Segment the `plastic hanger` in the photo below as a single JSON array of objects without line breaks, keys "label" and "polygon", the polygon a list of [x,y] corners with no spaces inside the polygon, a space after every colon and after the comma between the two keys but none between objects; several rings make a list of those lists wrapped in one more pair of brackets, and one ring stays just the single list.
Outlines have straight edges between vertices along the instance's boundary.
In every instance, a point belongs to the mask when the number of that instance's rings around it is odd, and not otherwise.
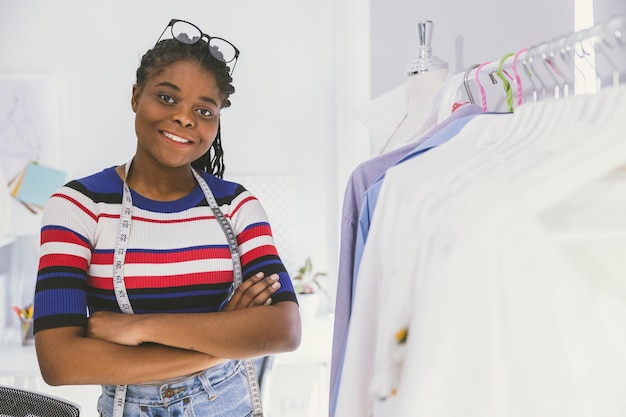
[{"label": "plastic hanger", "polygon": [[596,93],[598,90],[598,86],[599,80],[597,76],[595,64],[589,58],[591,54],[586,49],[584,44],[585,40],[577,40],[574,46],[574,51],[576,56],[582,61],[586,63],[589,68],[591,73],[594,74],[595,84],[591,88],[591,90],[588,89],[589,85],[585,83],[585,93],[592,94]]},{"label": "plastic hanger", "polygon": [[512,67],[514,75],[514,81],[516,85],[517,93],[517,101],[516,103],[519,108],[523,103],[523,91],[521,79],[519,75],[517,64],[518,59],[521,54],[527,52],[529,48],[524,48],[515,53],[512,64]]},{"label": "plastic hanger", "polygon": [[[546,95],[546,84],[535,69],[534,66],[535,53],[538,47],[537,45],[530,47],[526,58],[523,62],[524,67],[535,88],[535,91],[533,95],[535,101],[544,99]],[[534,82],[534,80],[538,81],[539,85],[538,87]],[[532,77],[529,76],[532,74]]]},{"label": "plastic hanger", "polygon": [[497,69],[496,74],[503,82],[503,87],[505,91],[507,98],[507,107],[509,112],[514,112],[513,103],[513,96],[512,89],[510,83],[507,79],[503,70],[503,65],[506,60],[510,57],[516,55],[513,53],[508,53],[503,56],[499,62],[498,71]]},{"label": "plastic hanger", "polygon": [[[618,50],[622,52],[622,53],[626,52],[626,46],[623,40],[623,32],[626,28],[626,16],[617,16],[609,21],[606,26],[611,38]],[[619,70],[618,72],[618,79],[619,77]],[[624,58],[624,55],[621,56]]]},{"label": "plastic hanger", "polygon": [[547,69],[549,73],[555,81],[555,98],[566,97],[569,95],[569,81],[564,70],[563,70],[559,64],[559,59],[558,51],[561,50],[560,44],[564,40],[557,40],[546,45],[544,52],[542,56]]},{"label": "plastic hanger", "polygon": [[556,75],[561,76],[558,68],[557,68],[552,60],[549,55],[550,49],[550,44],[547,42],[545,42],[540,44],[537,48],[537,52],[541,59],[542,64],[543,64],[547,74],[549,75],[552,80],[552,93],[554,98],[559,98],[561,89],[560,82]]},{"label": "plastic hanger", "polygon": [[476,67],[475,80],[478,86],[481,96],[481,105],[484,111],[487,112],[488,110],[487,102],[486,97],[486,93],[484,88],[480,80],[480,72],[483,67],[491,63],[491,61],[488,61],[478,65],[478,67]]},{"label": "plastic hanger", "polygon": [[532,90],[531,95],[534,102],[538,100],[538,94],[539,88],[535,82],[535,77],[530,65],[530,60],[533,59],[529,57],[530,49],[526,54],[525,58],[522,62],[523,71],[526,77],[532,86]]},{"label": "plastic hanger", "polygon": [[597,42],[593,43],[594,50],[608,62],[612,72],[610,77],[613,87],[619,86],[620,81],[620,73],[619,68],[615,61],[614,55],[616,51],[615,46],[608,40],[605,32],[611,31],[609,27],[599,27],[594,32],[597,37]]},{"label": "plastic hanger", "polygon": [[585,75],[580,66],[575,64],[574,59],[576,53],[573,47],[573,44],[575,47],[575,42],[571,42],[575,34],[576,33],[572,33],[565,38],[565,43],[564,47],[560,51],[561,59],[565,64],[566,68],[573,68],[573,76],[574,78],[572,82],[574,86],[579,85],[586,86],[587,80]]},{"label": "plastic hanger", "polygon": [[[615,41],[617,45],[621,47],[622,49],[626,49],[626,46],[623,39],[623,31],[626,25],[626,19],[620,16],[620,17],[614,19],[609,22],[607,26],[612,32]],[[613,29],[614,24],[617,26]]]}]

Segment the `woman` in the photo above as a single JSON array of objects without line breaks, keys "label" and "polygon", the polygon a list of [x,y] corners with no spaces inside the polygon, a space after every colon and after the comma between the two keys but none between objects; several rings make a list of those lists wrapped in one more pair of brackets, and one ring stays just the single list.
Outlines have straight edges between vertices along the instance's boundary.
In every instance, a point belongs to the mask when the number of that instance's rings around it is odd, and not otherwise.
[{"label": "woman", "polygon": [[[258,200],[240,185],[222,180],[223,166],[219,130],[220,110],[230,105],[229,96],[234,92],[229,64],[234,68],[239,51],[226,40],[210,37],[188,22],[171,20],[155,46],[142,57],[131,99],[138,147],[130,162],[69,183],[51,197],[44,211],[41,233],[41,253],[35,298],[35,343],[42,376],[49,385],[101,384],[104,389],[97,405],[101,416],[119,415],[122,407],[113,404],[124,397],[123,416],[159,415],[164,406],[169,412],[201,416],[251,416],[252,405],[242,359],[294,350],[300,343],[300,319],[293,286],[275,248],[266,214]],[[232,292],[238,261],[244,282]],[[173,38],[160,40],[166,32]]]}]

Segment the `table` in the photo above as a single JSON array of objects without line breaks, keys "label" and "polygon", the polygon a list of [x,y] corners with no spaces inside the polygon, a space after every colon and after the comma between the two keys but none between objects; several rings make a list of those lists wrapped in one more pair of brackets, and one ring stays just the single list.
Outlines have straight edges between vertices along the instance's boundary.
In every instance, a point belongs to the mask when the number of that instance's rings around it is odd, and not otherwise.
[{"label": "table", "polygon": [[28,390],[46,393],[75,403],[80,406],[85,417],[96,416],[96,403],[101,390],[98,385],[74,386],[51,386],[45,383],[40,373],[34,345],[22,346],[21,342],[20,331],[18,327],[5,327],[0,334],[0,384]]}]

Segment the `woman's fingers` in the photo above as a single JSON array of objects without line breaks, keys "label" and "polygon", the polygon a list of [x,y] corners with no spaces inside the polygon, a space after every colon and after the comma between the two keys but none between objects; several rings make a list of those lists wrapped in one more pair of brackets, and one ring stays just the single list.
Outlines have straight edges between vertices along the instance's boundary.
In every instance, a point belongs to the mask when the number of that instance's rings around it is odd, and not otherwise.
[{"label": "woman's fingers", "polygon": [[257,306],[271,303],[271,295],[277,291],[280,287],[279,278],[277,274],[273,274],[266,278],[263,273],[260,272],[243,282],[235,291],[229,302],[224,309],[225,311],[246,308],[250,306]]}]

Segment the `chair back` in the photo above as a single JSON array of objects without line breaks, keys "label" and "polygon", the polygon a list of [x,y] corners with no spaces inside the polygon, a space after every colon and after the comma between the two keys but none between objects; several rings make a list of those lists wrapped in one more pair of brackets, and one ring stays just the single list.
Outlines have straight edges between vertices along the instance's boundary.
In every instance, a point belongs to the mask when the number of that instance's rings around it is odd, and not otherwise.
[{"label": "chair back", "polygon": [[48,394],[12,387],[4,386],[0,386],[0,417],[80,417],[80,406],[71,402]]}]

